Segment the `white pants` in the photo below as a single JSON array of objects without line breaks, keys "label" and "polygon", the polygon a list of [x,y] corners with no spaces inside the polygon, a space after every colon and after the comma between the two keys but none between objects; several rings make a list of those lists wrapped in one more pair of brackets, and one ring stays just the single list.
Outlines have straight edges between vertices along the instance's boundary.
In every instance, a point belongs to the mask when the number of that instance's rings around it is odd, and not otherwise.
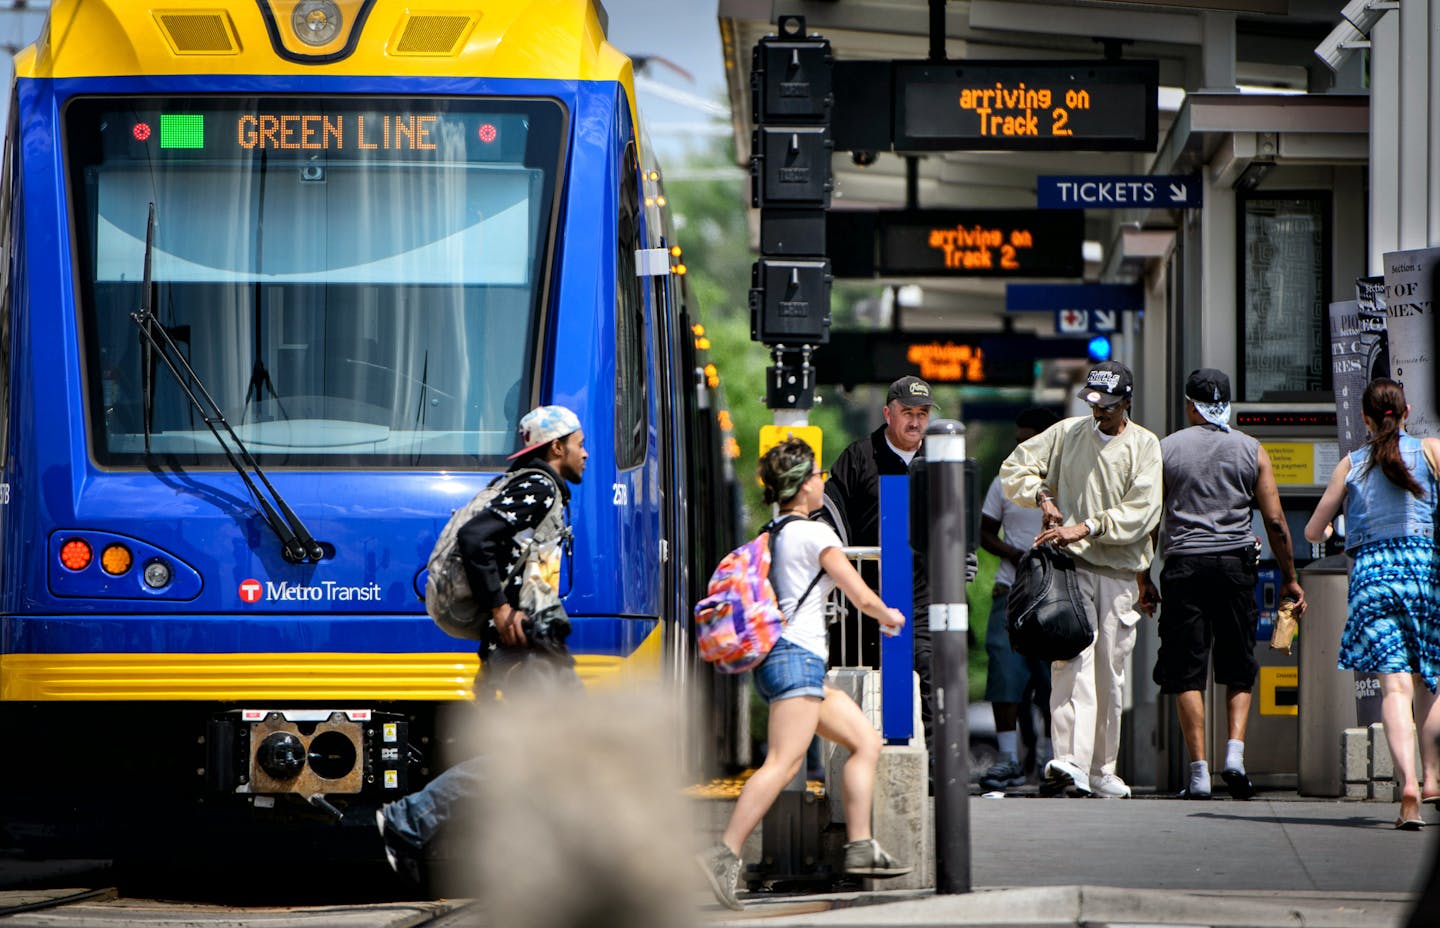
[{"label": "white pants", "polygon": [[1116,772],[1126,672],[1136,637],[1138,587],[1134,577],[1120,578],[1094,571],[1077,559],[1076,579],[1086,612],[1097,630],[1094,642],[1072,660],[1052,663],[1051,717],[1054,758],[1071,762],[1094,777]]}]

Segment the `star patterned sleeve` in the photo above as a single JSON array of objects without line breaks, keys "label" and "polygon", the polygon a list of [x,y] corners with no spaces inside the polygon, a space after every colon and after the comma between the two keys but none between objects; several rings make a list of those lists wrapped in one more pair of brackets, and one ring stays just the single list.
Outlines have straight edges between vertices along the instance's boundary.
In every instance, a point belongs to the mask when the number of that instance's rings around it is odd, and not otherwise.
[{"label": "star patterned sleeve", "polygon": [[539,525],[554,503],[558,490],[553,482],[544,476],[532,475],[523,478],[507,490],[490,501],[487,508],[516,532],[532,529]]}]

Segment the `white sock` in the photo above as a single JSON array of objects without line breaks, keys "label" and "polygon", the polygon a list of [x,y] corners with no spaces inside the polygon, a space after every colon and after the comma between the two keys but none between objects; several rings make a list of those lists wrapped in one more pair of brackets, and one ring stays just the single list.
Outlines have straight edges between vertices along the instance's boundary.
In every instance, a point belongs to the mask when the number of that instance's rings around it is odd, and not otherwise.
[{"label": "white sock", "polygon": [[1231,739],[1227,740],[1226,758],[1224,770],[1232,770],[1244,774],[1245,770],[1243,757],[1244,753],[1244,742],[1240,740]]},{"label": "white sock", "polygon": [[1208,767],[1208,762],[1204,760],[1190,762],[1190,777],[1189,790],[1192,794],[1207,795],[1211,793],[1211,779]]},{"label": "white sock", "polygon": [[999,753],[1012,761],[1016,760],[1017,756],[1016,752],[1017,748],[1017,731],[1012,730],[1008,731],[997,731],[996,735]]}]

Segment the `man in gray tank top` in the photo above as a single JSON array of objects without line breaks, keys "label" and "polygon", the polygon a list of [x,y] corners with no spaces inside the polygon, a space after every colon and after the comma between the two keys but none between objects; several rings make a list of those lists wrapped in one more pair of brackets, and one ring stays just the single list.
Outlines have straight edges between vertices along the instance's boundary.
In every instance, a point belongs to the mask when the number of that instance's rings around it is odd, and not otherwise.
[{"label": "man in gray tank top", "polygon": [[[1228,743],[1221,774],[1232,797],[1250,800],[1255,792],[1243,765],[1244,740],[1258,664],[1254,655],[1258,611],[1254,596],[1257,576],[1258,542],[1251,530],[1251,512],[1257,505],[1282,578],[1281,597],[1295,600],[1297,616],[1304,612],[1305,600],[1295,572],[1291,540],[1268,455],[1255,439],[1229,427],[1231,389],[1226,373],[1205,367],[1190,373],[1185,386],[1187,427],[1161,440],[1164,496],[1161,586],[1166,604],[1159,617],[1160,646],[1153,678],[1164,693],[1176,694],[1181,727],[1191,759],[1189,785],[1182,795],[1195,800],[1211,797],[1211,777],[1206,757],[1204,691],[1212,647],[1215,683],[1227,687]],[[1159,600],[1146,570],[1138,578],[1144,592],[1140,607],[1151,613]]]}]

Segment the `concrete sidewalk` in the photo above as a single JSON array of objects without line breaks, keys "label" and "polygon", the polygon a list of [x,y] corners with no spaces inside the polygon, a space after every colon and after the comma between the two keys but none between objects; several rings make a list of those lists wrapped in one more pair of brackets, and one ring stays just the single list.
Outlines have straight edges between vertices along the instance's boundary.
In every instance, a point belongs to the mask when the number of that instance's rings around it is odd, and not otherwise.
[{"label": "concrete sidewalk", "polygon": [[971,800],[971,894],[938,896],[924,891],[804,895],[741,894],[749,908],[744,914],[710,908],[708,923],[740,925],[759,917],[774,925],[1015,925],[1060,926],[1080,925],[1369,926],[1399,925],[1428,874],[1440,835],[1440,821],[1433,807],[1426,807],[1427,830],[1403,833],[1392,828],[1396,804],[1301,799],[1293,794],[1265,794],[1250,803],[1219,799],[1202,802],[1138,798],[1126,801],[1019,798]]},{"label": "concrete sidewalk", "polygon": [[1055,928],[1078,926],[1107,926],[1131,928],[1142,926],[1209,926],[1216,928],[1373,928],[1400,925],[1409,913],[1410,894],[1350,893],[1207,892],[1163,890],[1135,890],[1100,887],[1060,886],[1047,888],[979,889],[969,894],[946,896],[888,893],[758,899],[743,913],[718,914],[708,925],[753,925],[758,919],[777,928],[808,926],[902,926],[906,928],[941,928],[945,926]]}]

